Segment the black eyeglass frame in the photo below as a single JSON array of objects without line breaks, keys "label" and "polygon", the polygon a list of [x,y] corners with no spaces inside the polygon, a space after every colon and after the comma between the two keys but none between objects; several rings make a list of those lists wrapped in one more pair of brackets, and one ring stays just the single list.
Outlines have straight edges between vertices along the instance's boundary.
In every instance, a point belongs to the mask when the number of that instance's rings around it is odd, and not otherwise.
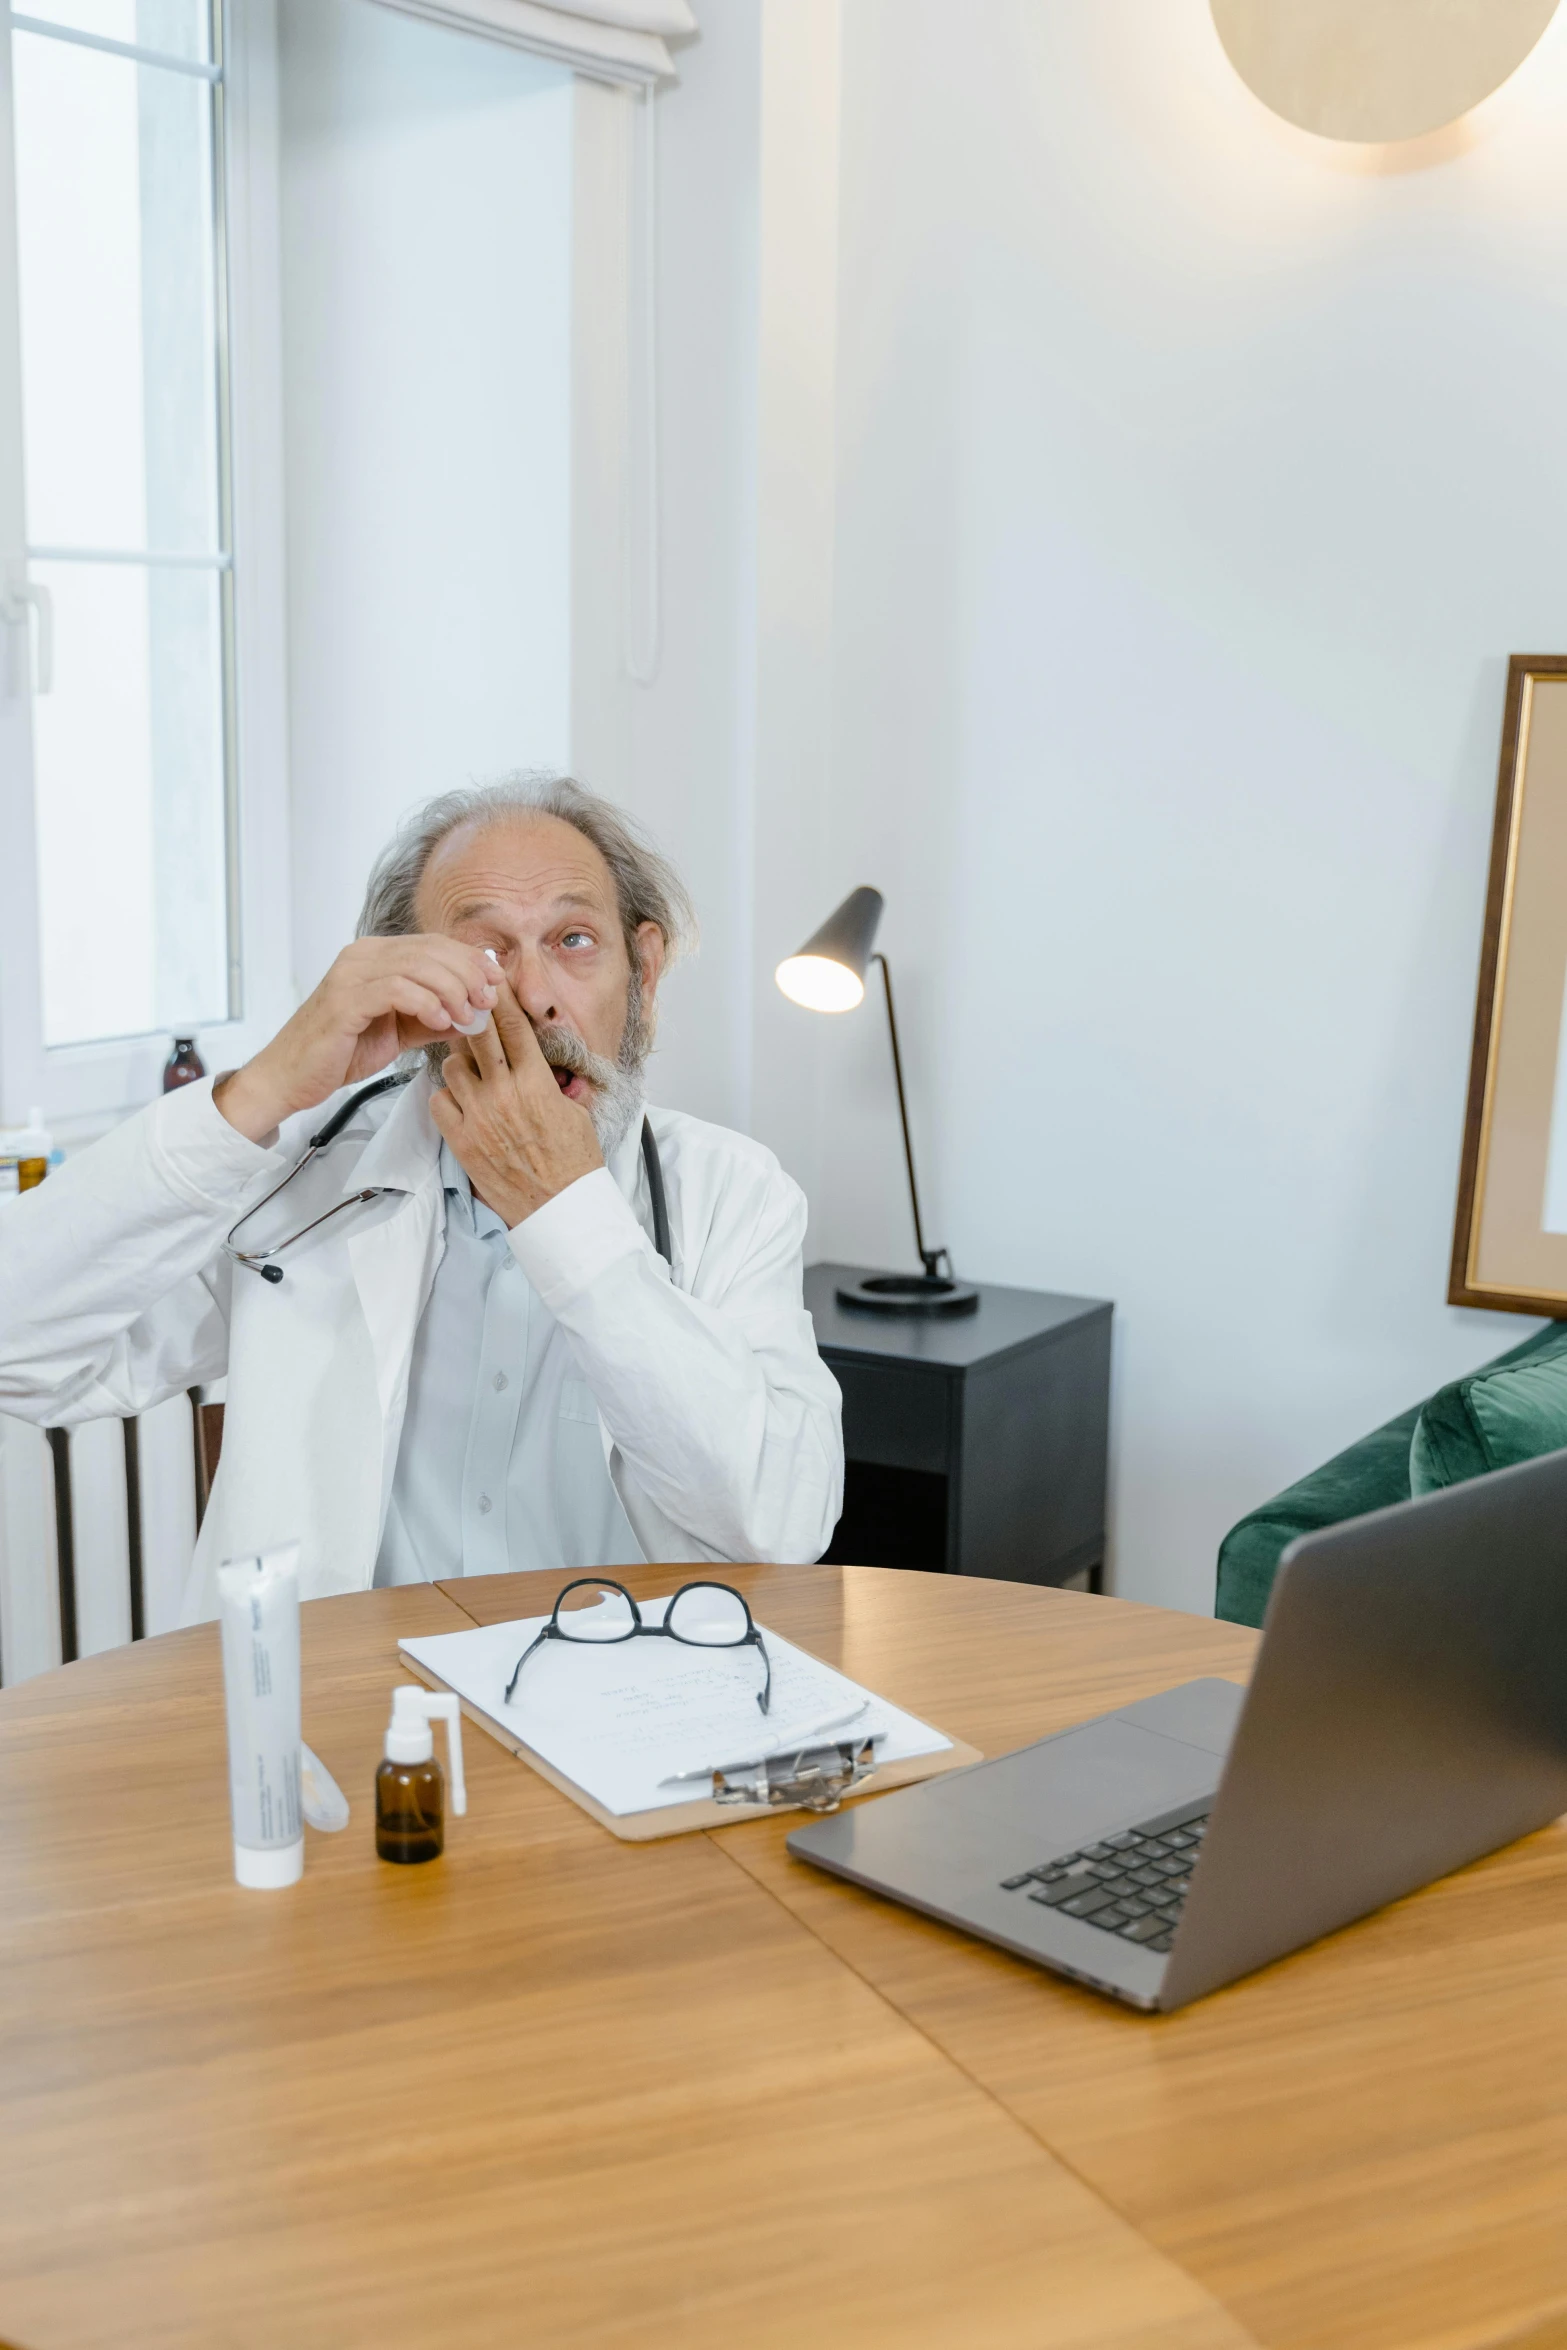
[{"label": "black eyeglass frame", "polygon": [[[601,1575],[576,1578],[558,1593],[550,1618],[517,1661],[502,1700],[509,1705],[524,1665],[543,1643],[553,1638],[565,1644],[588,1648],[618,1645],[640,1636],[664,1636],[697,1650],[726,1651],[754,1645],[762,1659],[766,1676],[763,1691],[756,1694],[758,1706],[765,1718],[770,1708],[771,1660],[746,1600],[735,1588],[704,1578],[683,1584],[672,1596],[665,1611],[667,1621],[656,1624],[644,1622],[636,1600],[623,1586]],[[686,1593],[711,1588],[735,1599],[744,1611],[746,1630],[733,1641],[689,1640],[671,1628],[668,1620]],[[578,1588],[616,1593],[626,1601],[634,1620],[626,1631],[612,1637],[580,1637],[559,1628],[558,1617],[564,1601]]]}]

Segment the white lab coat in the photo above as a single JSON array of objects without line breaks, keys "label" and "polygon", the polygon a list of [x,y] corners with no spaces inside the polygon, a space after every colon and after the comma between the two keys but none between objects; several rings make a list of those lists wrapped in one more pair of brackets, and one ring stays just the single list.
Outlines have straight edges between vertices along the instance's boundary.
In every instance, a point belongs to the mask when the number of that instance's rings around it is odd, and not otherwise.
[{"label": "white lab coat", "polygon": [[[286,1279],[273,1287],[222,1250],[229,1225],[294,1162],[332,1104],[288,1122],[275,1149],[261,1152],[226,1124],[203,1083],[167,1095],[0,1210],[0,1409],[50,1426],[134,1414],[196,1383],[228,1378],[223,1450],[184,1601],[186,1622],[214,1615],[216,1565],[297,1537],[304,1597],[366,1589],[372,1584],[402,1428],[414,1334],[444,1245],[444,1206],[425,1076],[371,1104],[242,1236],[244,1246],[294,1230],[342,1196],[374,1184],[402,1195],[352,1209],[284,1258]],[[800,1291],[806,1202],[769,1152],[747,1138],[672,1111],[649,1111],[665,1174],[674,1273],[655,1252],[636,1127],[607,1168],[580,1179],[511,1233],[513,1253],[571,1342],[599,1413],[605,1459],[637,1540],[649,1561],[812,1561],[826,1548],[842,1502],[840,1392],[818,1355]]]}]

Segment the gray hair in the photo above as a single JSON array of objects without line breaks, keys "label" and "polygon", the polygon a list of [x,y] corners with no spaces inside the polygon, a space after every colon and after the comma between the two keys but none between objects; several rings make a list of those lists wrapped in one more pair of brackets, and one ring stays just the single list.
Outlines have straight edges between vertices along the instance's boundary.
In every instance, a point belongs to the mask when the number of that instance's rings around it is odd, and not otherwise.
[{"label": "gray hair", "polygon": [[492,783],[451,790],[427,802],[405,821],[372,868],[356,930],[357,937],[407,935],[417,931],[416,896],[432,854],[451,833],[465,824],[483,825],[516,817],[549,816],[569,824],[601,853],[613,877],[632,972],[638,970],[637,930],[651,921],[663,935],[668,962],[693,949],[697,941],[697,923],[689,895],[676,870],[627,814],[567,777],[547,771],[521,771]]}]

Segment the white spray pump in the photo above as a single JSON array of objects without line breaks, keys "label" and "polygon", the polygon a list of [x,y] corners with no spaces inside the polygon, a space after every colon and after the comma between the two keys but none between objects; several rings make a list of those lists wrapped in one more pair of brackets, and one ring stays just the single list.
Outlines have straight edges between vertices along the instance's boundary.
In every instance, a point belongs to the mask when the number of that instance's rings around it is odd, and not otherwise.
[{"label": "white spray pump", "polygon": [[438,1857],[444,1846],[444,1778],[434,1757],[433,1721],[446,1722],[453,1811],[460,1817],[467,1812],[458,1698],[450,1693],[434,1693],[416,1684],[395,1687],[392,1710],[376,1780],[377,1850],[382,1858],[400,1862],[418,1862]]}]

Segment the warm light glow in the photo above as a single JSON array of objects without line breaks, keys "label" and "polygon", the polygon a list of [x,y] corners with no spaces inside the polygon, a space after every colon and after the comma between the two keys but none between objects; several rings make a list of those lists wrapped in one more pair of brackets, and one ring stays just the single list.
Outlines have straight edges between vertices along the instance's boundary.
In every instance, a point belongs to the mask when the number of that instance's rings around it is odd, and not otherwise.
[{"label": "warm light glow", "polygon": [[785,959],[776,969],[776,982],[785,995],[804,1008],[822,1012],[842,1012],[855,1008],[864,1000],[864,983],[854,972],[842,964],[825,957],[813,955],[797,955]]}]

